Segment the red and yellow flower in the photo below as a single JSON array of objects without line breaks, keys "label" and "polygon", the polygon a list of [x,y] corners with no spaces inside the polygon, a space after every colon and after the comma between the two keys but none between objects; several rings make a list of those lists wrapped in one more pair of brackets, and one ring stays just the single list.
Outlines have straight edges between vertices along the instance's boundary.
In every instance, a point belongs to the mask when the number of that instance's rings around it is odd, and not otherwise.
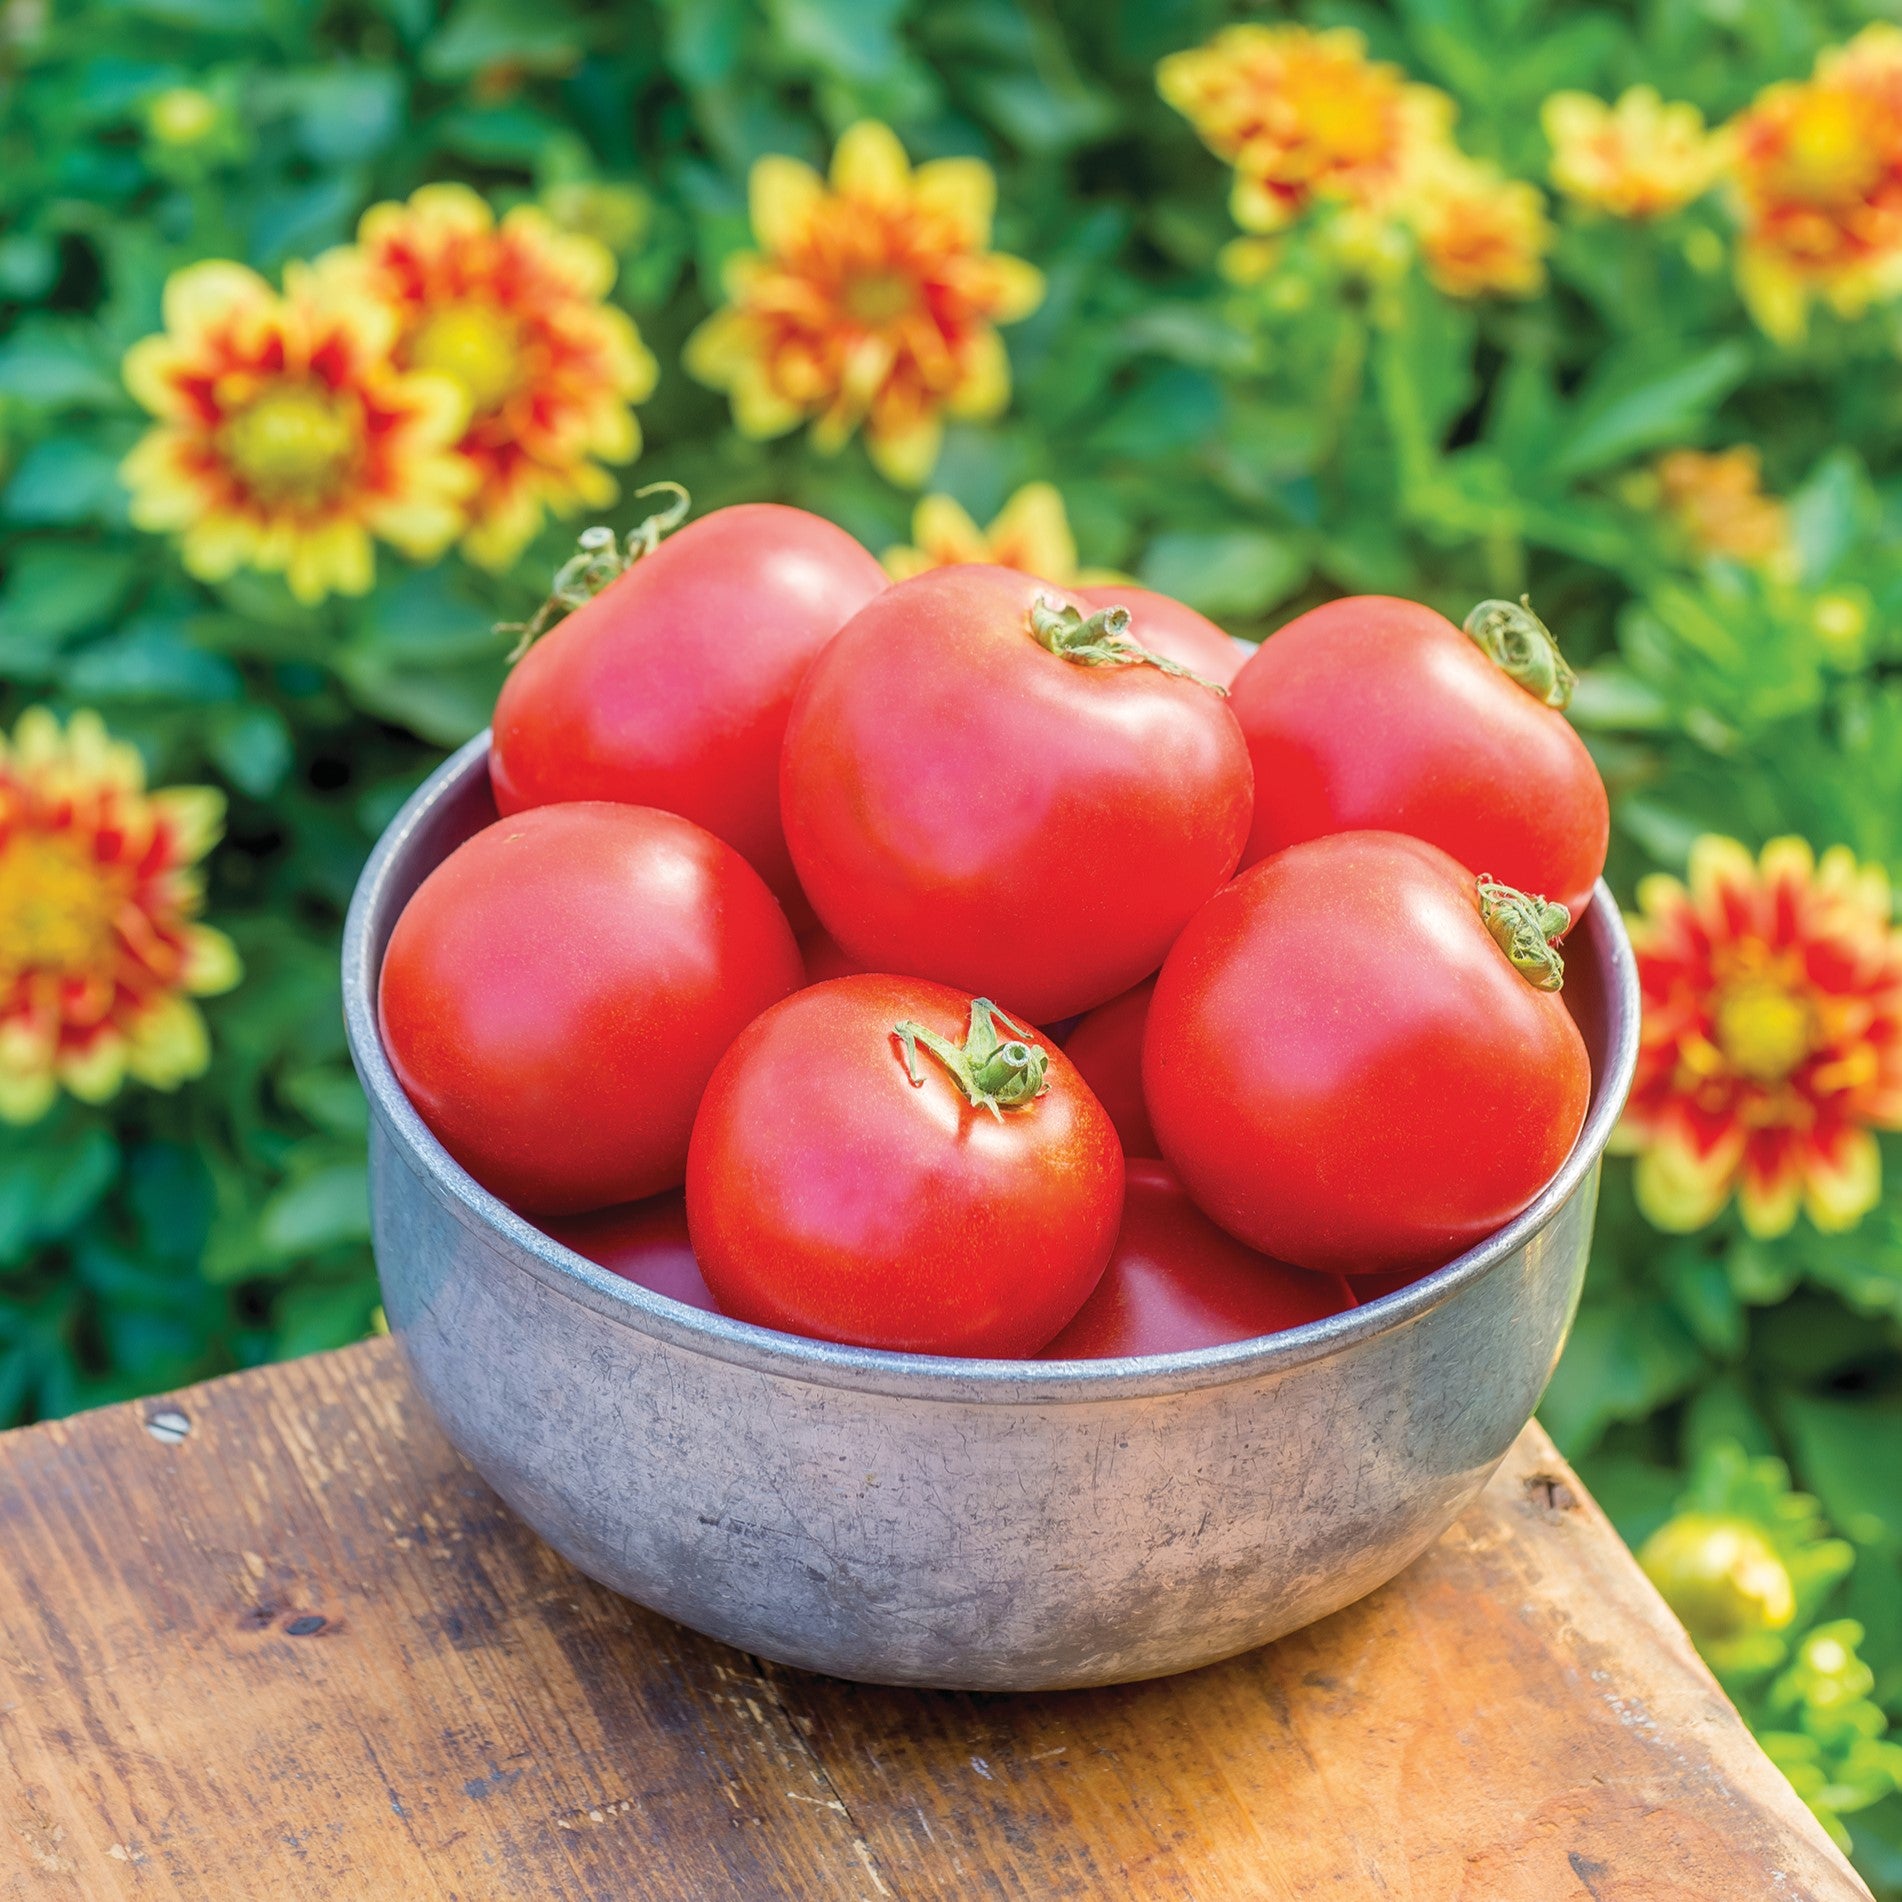
[{"label": "red and yellow flower", "polygon": [[1076,545],[1061,493],[1049,482],[1032,482],[1019,488],[985,529],[980,527],[955,499],[943,494],[926,495],[915,508],[912,527],[913,543],[888,550],[882,559],[888,572],[897,581],[947,565],[987,563],[1019,570],[1060,585],[1094,585],[1122,579],[1115,570],[1079,568]]},{"label": "red and yellow flower", "polygon": [[1668,518],[1696,553],[1721,555],[1751,565],[1774,568],[1786,562],[1792,542],[1788,510],[1783,500],[1763,492],[1760,453],[1747,443],[1712,453],[1678,448],[1659,458],[1655,471],[1660,501]]},{"label": "red and yellow flower", "polygon": [[1445,140],[1452,117],[1451,101],[1432,88],[1412,83],[1396,66],[1368,59],[1364,38],[1353,29],[1247,23],[1226,27],[1204,45],[1167,56],[1157,67],[1157,85],[1163,99],[1188,119],[1211,151],[1235,167],[1232,214],[1245,231],[1266,234],[1286,228],[1319,200],[1366,210],[1386,208],[1399,196],[1414,161],[1424,149]]},{"label": "red and yellow flower", "polygon": [[1715,183],[1725,160],[1725,141],[1707,130],[1702,113],[1689,103],[1666,103],[1652,86],[1630,87],[1613,105],[1580,91],[1557,92],[1545,101],[1541,119],[1552,149],[1551,178],[1562,194],[1577,203],[1622,219],[1645,220],[1673,213],[1700,196]]},{"label": "red and yellow flower", "polygon": [[1427,154],[1413,170],[1401,209],[1414,234],[1428,279],[1444,294],[1465,300],[1493,294],[1521,298],[1535,296],[1545,285],[1544,258],[1554,238],[1541,191],[1531,183],[1509,178],[1490,163],[1468,157],[1449,144]]},{"label": "red and yellow flower", "polygon": [[1617,1146],[1637,1155],[1636,1188],[1641,1208],[1658,1227],[1687,1232],[1712,1220],[1735,1193],[1746,1229],[1762,1237],[1786,1232],[1802,1208],[1820,1230],[1845,1230],[1875,1205],[1881,1189],[1876,1131],[1902,1128],[1902,933],[1892,923],[1887,875],[1836,846],[1817,859],[1801,839],[1776,839],[1755,859],[1735,840],[1707,835],[1693,848],[1687,884],[1661,874],[1642,881],[1638,893],[1641,915],[1631,923],[1644,1002],[1639,1065]]},{"label": "red and yellow flower", "polygon": [[137,527],[180,534],[183,564],[201,579],[220,581],[245,566],[283,574],[297,599],[313,603],[331,592],[362,593],[373,583],[375,537],[420,560],[438,553],[455,538],[471,476],[451,450],[465,413],[458,390],[443,377],[401,374],[389,360],[395,320],[344,257],[290,268],[281,296],[249,268],[218,260],[190,266],[168,280],[163,301],[165,331],[134,344],[122,367],[128,389],[157,421],[121,464]]},{"label": "red and yellow flower", "polygon": [[728,393],[736,426],[749,437],[772,437],[810,420],[815,448],[834,452],[862,425],[873,462],[894,482],[917,487],[937,462],[944,417],[986,419],[1000,414],[1010,398],[1010,367],[996,326],[1023,318],[1041,302],[1044,281],[1034,266],[989,249],[996,185],[989,167],[969,157],[935,160],[913,168],[894,132],[869,120],[841,135],[827,178],[789,156],[765,156],[754,165],[748,197],[757,249],[731,259],[725,276],[729,302],[693,333],[684,358],[693,376]]},{"label": "red and yellow flower", "polygon": [[1867,27],[1845,46],[1822,54],[1809,80],[1773,84],[1734,122],[1732,178],[1745,224],[1737,265],[1740,288],[1761,326],[1774,337],[1789,340],[1802,334],[1811,300],[1819,298],[1843,315],[1855,316],[1875,301],[1902,292],[1902,28],[1887,24]]},{"label": "red and yellow flower", "polygon": [[80,711],[65,728],[44,708],[23,713],[10,740],[0,734],[0,1118],[16,1123],[34,1120],[50,1107],[60,1087],[91,1103],[112,1096],[127,1077],[164,1090],[204,1071],[210,1057],[205,1023],[191,998],[227,990],[240,975],[237,955],[224,935],[198,922],[203,886],[195,865],[220,834],[224,802],[212,788],[189,787],[147,792],[142,763],[134,748],[112,740],[96,714]]},{"label": "red and yellow flower", "polygon": [[629,315],[604,301],[617,273],[614,256],[598,239],[562,230],[536,206],[519,206],[497,221],[487,202],[465,185],[435,183],[403,202],[379,204],[366,213],[359,227],[358,253],[398,323],[393,352],[400,368],[446,376],[464,395],[468,418],[456,448],[473,482],[461,547],[473,562],[497,570],[510,567],[550,514],[603,509],[615,500],[619,487],[601,463],[625,463],[637,455],[642,435],[632,406],[652,393],[658,369]]}]

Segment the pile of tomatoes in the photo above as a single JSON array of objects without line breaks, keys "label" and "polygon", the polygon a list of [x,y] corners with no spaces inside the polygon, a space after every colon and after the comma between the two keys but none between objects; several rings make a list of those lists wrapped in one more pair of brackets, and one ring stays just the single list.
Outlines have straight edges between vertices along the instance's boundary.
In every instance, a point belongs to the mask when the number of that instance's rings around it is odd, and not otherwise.
[{"label": "pile of tomatoes", "polygon": [[428,875],[396,923],[380,978],[383,1039],[421,1118],[474,1179],[583,1255],[676,1299],[782,1331],[875,1348],[983,1357],[1100,1357],[1204,1347],[1322,1318],[1443,1264],[1512,1218],[1559,1169],[1582,1127],[1591,1083],[1585,1046],[1562,1000],[1559,940],[1590,901],[1608,839],[1604,786],[1562,711],[1572,677],[1529,606],[1484,602],[1461,629],[1421,604],[1370,596],[1320,606],[1246,651],[1185,605],[1132,587],[1074,591],[991,565],[942,568],[897,584],[837,526],[791,507],[724,508],[652,545],[525,652],[498,697],[489,769],[498,817]]}]

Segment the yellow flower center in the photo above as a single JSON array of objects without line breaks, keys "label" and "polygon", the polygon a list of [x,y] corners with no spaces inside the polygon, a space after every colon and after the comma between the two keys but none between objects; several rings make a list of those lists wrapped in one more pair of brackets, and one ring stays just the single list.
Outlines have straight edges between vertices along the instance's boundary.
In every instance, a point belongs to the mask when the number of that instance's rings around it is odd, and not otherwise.
[{"label": "yellow flower center", "polygon": [[1880,165],[1879,148],[1867,113],[1855,103],[1829,91],[1810,92],[1797,103],[1788,123],[1782,166],[1789,187],[1811,201],[1839,201],[1859,197],[1874,180]]},{"label": "yellow flower center", "polygon": [[917,301],[917,286],[913,278],[901,272],[884,271],[867,273],[849,280],[841,294],[841,303],[850,317],[868,326],[880,326],[894,321],[913,309]]},{"label": "yellow flower center", "polygon": [[1330,61],[1291,63],[1283,86],[1288,115],[1303,142],[1315,147],[1323,161],[1352,165],[1368,164],[1382,155],[1388,142],[1385,89],[1375,86],[1356,65]]},{"label": "yellow flower center", "polygon": [[492,305],[478,301],[447,305],[423,321],[410,346],[410,360],[415,368],[440,373],[454,380],[467,394],[472,412],[481,413],[497,408],[516,388],[521,380],[522,360],[520,329],[514,318]]},{"label": "yellow flower center", "polygon": [[359,458],[362,444],[362,417],[355,402],[312,382],[272,383],[233,414],[220,433],[220,448],[249,488],[266,501],[314,503],[332,496],[342,485]]},{"label": "yellow flower center", "polygon": [[1713,1016],[1716,1039],[1731,1070],[1761,1083],[1780,1083],[1808,1057],[1815,1043],[1815,1014],[1808,1000],[1768,973],[1756,973],[1742,976],[1724,987],[1715,998]]},{"label": "yellow flower center", "polygon": [[0,847],[0,975],[11,977],[33,968],[61,975],[78,975],[110,967],[113,960],[113,922],[123,901],[124,874],[100,865],[78,842],[61,836],[22,832]]}]

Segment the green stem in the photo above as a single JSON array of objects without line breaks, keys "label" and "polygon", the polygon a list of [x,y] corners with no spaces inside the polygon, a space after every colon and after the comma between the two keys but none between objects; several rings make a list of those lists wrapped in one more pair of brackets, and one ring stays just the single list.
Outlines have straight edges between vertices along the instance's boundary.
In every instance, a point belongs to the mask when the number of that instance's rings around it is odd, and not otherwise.
[{"label": "green stem", "polygon": [[1049,653],[1074,664],[1091,667],[1122,667],[1148,664],[1169,676],[1187,679],[1225,698],[1229,689],[1166,657],[1146,649],[1128,635],[1131,613],[1123,606],[1102,607],[1085,618],[1075,606],[1059,605],[1040,595],[1033,602],[1029,612],[1030,633]]},{"label": "green stem", "polygon": [[[907,1073],[914,1087],[922,1087],[925,1079],[918,1065],[917,1048],[921,1045],[943,1065],[962,1094],[974,1105],[989,1109],[1001,1122],[1003,1108],[1023,1107],[1048,1090],[1048,1053],[1040,1046],[1028,1041],[1029,1034],[983,997],[973,1000],[965,1041],[958,1045],[922,1024],[908,1019],[892,1027],[902,1046]],[[996,1026],[1001,1022],[1012,1035],[1001,1037]]]},{"label": "green stem", "polygon": [[1555,636],[1530,606],[1528,595],[1517,603],[1496,599],[1483,600],[1465,617],[1464,630],[1494,663],[1543,704],[1562,710],[1570,703],[1577,676],[1562,657]]},{"label": "green stem", "polygon": [[605,526],[592,526],[579,534],[577,550],[556,572],[549,596],[526,622],[498,623],[495,632],[518,636],[507,658],[510,663],[518,661],[539,638],[569,613],[597,595],[644,556],[652,554],[664,535],[680,524],[692,505],[688,491],[676,482],[664,480],[646,485],[635,492],[636,499],[670,491],[674,499],[664,508],[648,515],[626,536],[625,551],[618,545],[613,531]]},{"label": "green stem", "polygon": [[1481,875],[1476,883],[1481,920],[1516,970],[1538,989],[1555,992],[1563,988],[1564,962],[1553,941],[1562,936],[1571,922],[1567,907],[1530,895]]}]

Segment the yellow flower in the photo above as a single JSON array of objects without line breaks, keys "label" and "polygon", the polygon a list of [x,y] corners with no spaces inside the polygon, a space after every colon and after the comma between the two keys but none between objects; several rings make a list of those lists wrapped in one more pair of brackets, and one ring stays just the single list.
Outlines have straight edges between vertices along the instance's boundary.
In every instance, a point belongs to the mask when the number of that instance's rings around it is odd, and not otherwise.
[{"label": "yellow flower", "polygon": [[938,493],[921,499],[913,513],[913,545],[893,547],[882,557],[887,570],[896,581],[951,564],[987,563],[1019,570],[1060,585],[1100,585],[1123,578],[1113,569],[1078,569],[1076,546],[1061,493],[1048,482],[1034,482],[1018,488],[987,528],[981,529],[955,499]]},{"label": "yellow flower", "polygon": [[687,344],[685,363],[694,377],[729,394],[735,425],[748,436],[771,438],[811,418],[814,447],[833,453],[862,425],[869,454],[888,479],[907,486],[922,485],[937,460],[944,416],[982,419],[1000,414],[1010,398],[1009,363],[995,326],[1027,316],[1042,299],[1043,279],[1032,265],[989,249],[996,180],[984,163],[968,158],[937,159],[913,169],[893,131],[869,120],[841,135],[827,180],[799,160],[775,155],[757,161],[750,178],[750,223],[760,249],[731,259],[725,276],[729,304],[700,325]]},{"label": "yellow flower", "polygon": [[1724,142],[1707,131],[1701,112],[1693,104],[1664,102],[1655,88],[1640,85],[1628,89],[1613,106],[1576,90],[1554,94],[1545,101],[1541,118],[1553,152],[1550,177],[1561,192],[1575,202],[1625,219],[1648,219],[1674,212],[1703,194],[1714,183],[1725,159]]},{"label": "yellow flower", "polygon": [[473,484],[461,548],[472,561],[496,571],[511,566],[550,513],[603,509],[615,500],[619,487],[600,462],[626,463],[638,453],[642,435],[631,405],[651,395],[658,369],[630,316],[604,301],[617,273],[613,255],[597,239],[562,231],[538,207],[517,206],[498,223],[486,201],[465,185],[437,184],[368,210],[359,227],[360,256],[398,325],[394,350],[399,367],[445,375],[462,390],[469,415],[457,449]]},{"label": "yellow flower", "polygon": [[1773,337],[1789,342],[1803,333],[1811,300],[1819,297],[1844,316],[1856,316],[1872,302],[1902,292],[1902,28],[1875,24],[1841,48],[1820,55],[1810,80],[1772,85],[1735,121],[1732,175],[1745,226],[1738,264],[1739,287],[1761,326]]},{"label": "yellow flower", "polygon": [[43,1115],[61,1086],[90,1103],[112,1096],[127,1076],[164,1090],[204,1071],[210,1057],[206,1029],[192,998],[227,990],[241,975],[236,953],[224,935],[197,922],[203,887],[194,866],[220,834],[224,804],[215,790],[195,787],[146,792],[143,765],[134,749],[111,739],[96,713],[78,712],[64,729],[49,711],[36,707],[21,715],[10,741],[0,733],[0,1118],[18,1123]]},{"label": "yellow flower", "polygon": [[438,554],[457,534],[470,476],[450,451],[464,411],[456,387],[440,377],[400,374],[388,359],[394,321],[345,259],[332,257],[314,267],[290,266],[282,296],[246,267],[217,260],[175,272],[164,292],[165,331],[134,344],[122,365],[127,388],[158,421],[121,464],[134,524],[151,531],[180,533],[183,564],[199,578],[219,581],[245,565],[284,574],[297,599],[313,603],[330,592],[363,593],[374,579],[373,535],[420,559]]},{"label": "yellow flower", "polygon": [[1285,228],[1319,199],[1367,210],[1391,204],[1418,153],[1445,139],[1453,117],[1450,99],[1431,88],[1411,83],[1396,66],[1368,60],[1363,36],[1348,27],[1317,31],[1301,26],[1248,23],[1227,27],[1202,46],[1170,55],[1157,66],[1157,82],[1162,98],[1189,120],[1210,150],[1236,167],[1231,211],[1244,230],[1267,234]]},{"label": "yellow flower", "polygon": [[1692,850],[1688,886],[1662,874],[1642,881],[1632,933],[1644,1000],[1639,1062],[1617,1145],[1638,1156],[1636,1187],[1641,1209],[1660,1228],[1688,1232],[1712,1220],[1735,1192],[1747,1230],[1762,1237],[1786,1232],[1802,1207],[1820,1230],[1852,1227],[1880,1197],[1880,1159],[1873,1130],[1902,1128],[1902,933],[1892,925],[1889,882],[1880,868],[1859,865],[1846,847],[1833,847],[1818,861],[1800,838],[1773,840],[1756,860],[1735,840],[1708,834]]},{"label": "yellow flower", "polygon": [[1471,299],[1488,294],[1530,298],[1545,286],[1544,258],[1553,236],[1539,189],[1527,182],[1507,178],[1496,166],[1470,158],[1448,144],[1426,155],[1410,177],[1402,211],[1415,236],[1428,279],[1447,296]]},{"label": "yellow flower", "polygon": [[1752,445],[1740,445],[1710,454],[1686,448],[1670,451],[1655,464],[1662,507],[1680,532],[1696,552],[1715,554],[1763,567],[1776,567],[1790,551],[1790,529],[1786,504],[1762,492],[1760,454]]}]

